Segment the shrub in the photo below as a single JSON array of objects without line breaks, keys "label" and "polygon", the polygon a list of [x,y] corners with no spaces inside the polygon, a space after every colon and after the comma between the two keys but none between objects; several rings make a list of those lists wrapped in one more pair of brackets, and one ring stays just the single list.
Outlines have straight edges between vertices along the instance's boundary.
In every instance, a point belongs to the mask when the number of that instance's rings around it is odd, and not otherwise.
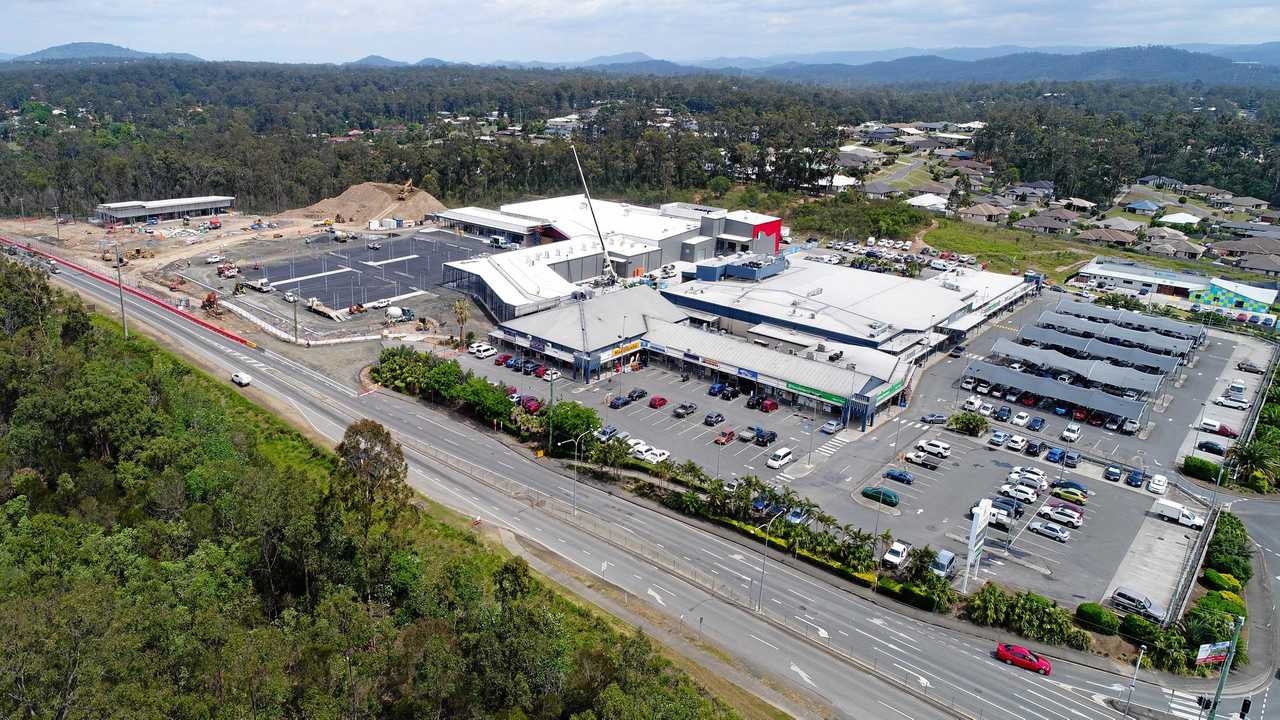
[{"label": "shrub", "polygon": [[1189,477],[1208,482],[1213,482],[1217,479],[1220,467],[1217,463],[1201,458],[1188,455],[1183,459],[1182,472]]},{"label": "shrub", "polygon": [[1087,602],[1078,606],[1076,610],[1076,618],[1086,629],[1094,631],[1104,635],[1115,635],[1120,628],[1121,620],[1117,615],[1097,603]]},{"label": "shrub", "polygon": [[864,587],[870,587],[876,584],[877,574],[873,572],[853,572],[852,577],[854,582]]},{"label": "shrub", "polygon": [[1219,612],[1227,615],[1247,617],[1247,610],[1243,599],[1234,592],[1226,591],[1214,591],[1207,594],[1196,603],[1196,607]]},{"label": "shrub", "polygon": [[897,597],[901,592],[903,585],[898,581],[888,577],[882,577],[879,582],[878,589],[881,593],[895,597]]},{"label": "shrub", "polygon": [[1003,627],[1006,617],[1011,598],[1001,587],[991,582],[987,582],[969,598],[965,605],[963,614],[969,621],[981,626]]},{"label": "shrub", "polygon": [[1252,543],[1241,521],[1230,513],[1225,512],[1220,514],[1207,552],[1206,565],[1220,572],[1231,574],[1244,586],[1252,576],[1253,569],[1250,561],[1252,554]]},{"label": "shrub", "polygon": [[1206,568],[1204,575],[1204,584],[1211,590],[1225,590],[1239,594],[1242,590],[1242,584],[1232,575],[1228,573],[1223,573],[1211,568]]},{"label": "shrub", "polygon": [[1150,645],[1153,643],[1153,639],[1156,635],[1158,628],[1155,624],[1135,614],[1127,614],[1121,621],[1119,630],[1120,634],[1132,640]]},{"label": "shrub", "polygon": [[909,584],[902,587],[898,597],[903,601],[918,608],[932,612],[936,610],[938,605],[937,598],[926,588],[913,584]]}]

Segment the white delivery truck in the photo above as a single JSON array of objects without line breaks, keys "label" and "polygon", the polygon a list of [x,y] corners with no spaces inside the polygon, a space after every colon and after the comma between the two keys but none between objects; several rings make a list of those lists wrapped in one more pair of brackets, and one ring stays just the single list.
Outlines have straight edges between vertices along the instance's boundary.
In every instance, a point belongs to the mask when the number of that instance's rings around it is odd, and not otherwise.
[{"label": "white delivery truck", "polygon": [[1203,529],[1205,522],[1204,517],[1196,514],[1180,503],[1164,499],[1160,499],[1155,502],[1154,509],[1157,515],[1163,519],[1188,527],[1196,529]]}]

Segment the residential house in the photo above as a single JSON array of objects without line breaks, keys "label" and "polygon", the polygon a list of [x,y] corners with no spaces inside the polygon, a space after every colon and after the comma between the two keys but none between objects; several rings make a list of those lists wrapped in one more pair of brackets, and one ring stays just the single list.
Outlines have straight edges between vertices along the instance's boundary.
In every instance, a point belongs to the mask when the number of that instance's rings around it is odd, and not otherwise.
[{"label": "residential house", "polygon": [[1263,209],[1260,213],[1259,220],[1264,223],[1275,225],[1280,225],[1280,209],[1269,209]]},{"label": "residential house", "polygon": [[1154,215],[1162,206],[1153,201],[1144,199],[1131,202],[1124,207],[1125,210],[1132,213],[1144,215]]},{"label": "residential house", "polygon": [[1280,236],[1280,227],[1264,223],[1231,221],[1225,220],[1215,220],[1214,225],[1217,232],[1231,235],[1242,238]]},{"label": "residential house", "polygon": [[1176,229],[1160,226],[1148,227],[1144,232],[1144,238],[1150,241],[1155,240],[1160,241],[1187,240],[1188,236],[1184,233]]},{"label": "residential house", "polygon": [[981,224],[1002,224],[1008,219],[1010,211],[1008,209],[984,202],[960,209],[957,213],[958,218],[962,221]]},{"label": "residential house", "polygon": [[1168,214],[1160,217],[1155,220],[1159,223],[1173,225],[1198,225],[1202,219],[1198,216],[1183,212],[1177,212]]},{"label": "residential house", "polygon": [[1247,271],[1260,273],[1272,277],[1280,276],[1280,258],[1275,255],[1251,255],[1237,263],[1236,267]]},{"label": "residential house", "polygon": [[1198,303],[1254,313],[1268,313],[1275,302],[1277,294],[1276,289],[1267,289],[1218,278],[1212,278],[1207,289],[1190,292],[1190,299]]},{"label": "residential house", "polygon": [[1092,242],[1121,245],[1128,247],[1137,244],[1137,236],[1130,232],[1105,228],[1092,228],[1076,234],[1075,239]]},{"label": "residential house", "polygon": [[1205,248],[1188,240],[1173,239],[1164,241],[1150,242],[1146,243],[1142,249],[1148,253],[1182,259],[1197,260],[1204,254]]},{"label": "residential house", "polygon": [[1265,238],[1250,238],[1246,239],[1221,241],[1213,242],[1211,246],[1214,253],[1220,257],[1235,258],[1280,254],[1280,240]]},{"label": "residential house", "polygon": [[1060,235],[1069,233],[1070,227],[1068,223],[1053,217],[1049,217],[1039,214],[1018,220],[1013,224],[1014,228],[1040,233]]},{"label": "residential house", "polygon": [[1183,186],[1182,191],[1187,194],[1207,199],[1211,197],[1226,195],[1230,197],[1230,193],[1210,185],[1200,184],[1189,184]]},{"label": "residential house", "polygon": [[1068,224],[1072,223],[1080,218],[1080,214],[1071,210],[1063,208],[1052,208],[1052,209],[1041,211],[1038,216],[1044,217],[1048,217],[1056,219]]},{"label": "residential house", "polygon": [[947,197],[937,195],[929,193],[926,193],[909,198],[905,201],[907,205],[920,209],[938,213],[945,213],[947,209],[948,201]]},{"label": "residential house", "polygon": [[941,182],[929,181],[916,184],[908,189],[908,193],[912,195],[933,194],[945,197],[949,196],[953,189],[954,185]]},{"label": "residential house", "polygon": [[874,181],[864,184],[860,187],[860,191],[869,199],[885,199],[897,197],[903,194],[902,190],[886,182],[880,181]]},{"label": "residential house", "polygon": [[1095,209],[1097,204],[1080,198],[1071,197],[1061,202],[1064,208],[1082,213],[1089,213]]},{"label": "residential house", "polygon": [[915,128],[923,131],[932,133],[945,132],[950,126],[950,124],[946,122],[921,122],[915,124]]},{"label": "residential house", "polygon": [[898,130],[895,128],[884,126],[867,131],[863,135],[867,142],[872,143],[885,143],[890,141],[898,136]]},{"label": "residential house", "polygon": [[1121,217],[1110,217],[1102,220],[1096,224],[1104,228],[1122,231],[1123,232],[1134,233],[1147,226],[1140,222]]},{"label": "residential house", "polygon": [[1225,200],[1224,208],[1229,206],[1233,211],[1241,211],[1253,213],[1260,213],[1269,206],[1268,201],[1248,196],[1243,197],[1235,197]]},{"label": "residential house", "polygon": [[933,137],[908,137],[901,140],[901,144],[912,151],[931,152],[946,147],[945,143]]},{"label": "residential house", "polygon": [[1148,175],[1138,179],[1137,184],[1160,188],[1170,189],[1175,191],[1183,189],[1184,183],[1178,180],[1164,176]]},{"label": "residential house", "polygon": [[1028,183],[1011,186],[1005,190],[1004,195],[1009,198],[1022,202],[1041,203],[1053,199],[1053,187],[1051,181],[1047,187],[1038,184]]},{"label": "residential house", "polygon": [[986,123],[981,121],[970,121],[972,122],[963,123],[955,125],[954,129],[957,130],[967,132],[976,132],[986,127]]}]

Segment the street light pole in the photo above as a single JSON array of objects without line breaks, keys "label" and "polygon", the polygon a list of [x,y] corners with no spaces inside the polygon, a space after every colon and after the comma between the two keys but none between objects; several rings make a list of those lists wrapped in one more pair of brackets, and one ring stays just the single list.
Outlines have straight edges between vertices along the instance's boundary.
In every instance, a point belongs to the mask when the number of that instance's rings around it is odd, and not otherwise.
[{"label": "street light pole", "polygon": [[115,246],[115,262],[117,279],[117,283],[124,339],[128,341],[129,335],[125,307],[121,270],[122,260],[120,255],[118,239]]},{"label": "street light pole", "polygon": [[1217,712],[1227,677],[1237,649],[1238,642],[1245,618],[1236,616],[1234,626],[1234,631],[1228,653],[1222,667],[1210,712],[1210,718],[1216,718]]},{"label": "street light pole", "polygon": [[1130,684],[1124,710],[1124,715],[1127,719],[1133,693],[1135,688],[1137,675],[1141,665],[1142,659],[1146,649],[1146,644],[1140,645],[1140,652]]},{"label": "street light pole", "polygon": [[757,613],[762,610],[763,595],[767,557],[766,551],[769,543],[769,539],[772,523],[780,516],[787,511],[785,507],[776,513],[764,526],[765,530],[764,547],[762,550],[762,557],[761,576],[756,607]]},{"label": "street light pole", "polygon": [[593,431],[589,429],[579,434],[572,441],[566,440],[556,445],[559,446],[572,442],[574,446],[575,469],[572,499],[573,514],[576,515],[576,498],[577,488],[580,470],[579,441],[585,436]]}]

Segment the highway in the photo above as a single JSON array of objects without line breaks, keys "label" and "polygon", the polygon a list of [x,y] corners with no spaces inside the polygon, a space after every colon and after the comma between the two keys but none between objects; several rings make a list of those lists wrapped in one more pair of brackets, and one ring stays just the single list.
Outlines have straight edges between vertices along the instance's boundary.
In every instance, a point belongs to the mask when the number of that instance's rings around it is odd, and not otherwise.
[{"label": "highway", "polygon": [[[1103,702],[1127,694],[1127,678],[1059,660],[1047,679],[994,662],[991,642],[920,622],[769,560],[762,572],[760,548],[728,541],[682,522],[553,471],[432,407],[383,391],[361,394],[352,385],[323,375],[267,349],[248,349],[144,300],[126,294],[128,315],[226,375],[243,369],[255,377],[251,393],[263,393],[296,410],[298,420],[336,443],[349,423],[364,416],[385,424],[405,446],[414,488],[445,505],[536,542],[701,633],[754,672],[768,676],[842,717],[1103,719],[1122,717]],[[577,522],[495,489],[438,461],[441,451],[566,502],[574,498],[586,522]],[[104,306],[118,304],[115,287],[64,265],[60,280]],[[1140,680],[1132,696],[1135,703],[1164,710],[1171,708],[1168,691]],[[584,525],[613,527],[614,543],[583,530]],[[830,653],[824,646],[833,647],[852,659]]]}]

